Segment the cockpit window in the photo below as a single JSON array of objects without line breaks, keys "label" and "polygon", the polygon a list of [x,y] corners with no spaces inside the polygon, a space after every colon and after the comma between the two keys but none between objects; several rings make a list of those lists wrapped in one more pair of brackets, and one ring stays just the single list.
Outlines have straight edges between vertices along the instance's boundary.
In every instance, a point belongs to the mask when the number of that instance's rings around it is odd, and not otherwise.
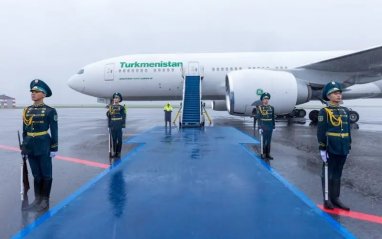
[{"label": "cockpit window", "polygon": [[77,74],[83,74],[84,73],[84,69],[80,69],[82,70],[79,70]]}]

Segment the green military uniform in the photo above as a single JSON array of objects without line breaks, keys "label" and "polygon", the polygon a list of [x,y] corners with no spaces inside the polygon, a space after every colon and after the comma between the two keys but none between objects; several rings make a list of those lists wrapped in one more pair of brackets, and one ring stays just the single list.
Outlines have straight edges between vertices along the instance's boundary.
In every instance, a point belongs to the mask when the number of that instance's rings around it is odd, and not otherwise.
[{"label": "green military uniform", "polygon": [[252,110],[253,124],[253,128],[255,131],[256,127],[257,115],[257,107],[254,107]]},{"label": "green military uniform", "polygon": [[[34,183],[35,201],[27,209],[36,209],[39,211],[43,210],[49,207],[49,200],[52,182],[52,152],[57,152],[58,148],[58,132],[57,113],[55,109],[42,103],[38,105],[32,105],[23,109],[23,134],[22,153],[27,155],[34,179]],[[45,95],[47,97],[51,96],[52,92],[46,83],[41,80],[33,80],[30,85],[31,91],[42,91]]]},{"label": "green military uniform", "polygon": [[[108,110],[106,114],[108,118],[108,125],[112,138],[113,152],[116,153],[112,156],[116,157],[120,157],[122,145],[122,128],[125,128],[126,116],[126,111],[125,107],[119,104],[112,104],[114,105],[110,105]],[[122,101],[122,97],[120,93],[114,93],[112,97],[113,99],[117,97]]]},{"label": "green military uniform", "polygon": [[[274,128],[275,130],[275,122],[274,107],[270,105],[261,105],[257,107],[256,113],[256,117],[258,121],[258,126],[260,131],[261,130],[262,131],[263,139],[263,151],[264,155],[261,156],[264,158],[272,159],[274,158],[270,156],[271,140],[273,131]],[[268,93],[263,93],[260,98],[261,102],[264,99],[270,99],[270,94]]]},{"label": "green military uniform", "polygon": [[[319,144],[319,150],[326,153],[328,168],[329,196],[330,201],[329,204],[334,203],[335,206],[345,209],[349,209],[339,200],[341,179],[343,167],[346,161],[347,156],[351,147],[351,136],[350,127],[349,110],[345,107],[329,103],[327,107],[322,108],[319,113],[318,120],[317,136]],[[323,98],[329,102],[328,95],[335,92],[342,92],[341,85],[336,82],[330,82],[323,88]],[[324,168],[325,164],[324,162],[322,173],[322,184],[324,188]]]}]

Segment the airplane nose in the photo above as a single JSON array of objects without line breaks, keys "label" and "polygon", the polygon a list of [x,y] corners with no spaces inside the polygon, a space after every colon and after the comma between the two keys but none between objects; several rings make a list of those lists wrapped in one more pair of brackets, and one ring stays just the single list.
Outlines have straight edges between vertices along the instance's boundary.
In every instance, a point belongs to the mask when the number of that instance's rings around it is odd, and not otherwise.
[{"label": "airplane nose", "polygon": [[70,77],[67,83],[70,88],[79,92],[83,92],[85,88],[84,79],[81,79],[83,78],[76,76],[78,75],[73,75],[75,76]]}]

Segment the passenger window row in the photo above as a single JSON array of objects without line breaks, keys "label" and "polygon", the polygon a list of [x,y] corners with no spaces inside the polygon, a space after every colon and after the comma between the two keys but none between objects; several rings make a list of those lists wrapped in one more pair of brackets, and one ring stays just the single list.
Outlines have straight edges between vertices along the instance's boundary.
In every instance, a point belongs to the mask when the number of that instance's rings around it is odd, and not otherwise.
[{"label": "passenger window row", "polygon": [[[228,71],[241,70],[244,68],[240,67],[212,67],[212,71]],[[257,66],[259,67],[249,67],[246,69],[271,69],[271,67],[261,67]],[[277,66],[273,69],[287,69],[287,67],[285,66]]]},{"label": "passenger window row", "polygon": [[[119,69],[119,72],[122,73],[131,73],[129,72],[135,73],[133,72],[139,73],[148,72],[148,70],[147,68],[143,69],[142,68],[138,69],[132,68],[130,69]],[[244,68],[240,67],[212,67],[212,71],[228,71],[241,70]],[[173,68],[152,68],[152,71],[155,72],[173,72],[176,70]],[[268,67],[249,67],[246,69],[271,69],[271,68],[267,66]],[[285,69],[289,69],[285,66],[276,66],[276,67],[272,69],[278,69],[282,70]]]}]

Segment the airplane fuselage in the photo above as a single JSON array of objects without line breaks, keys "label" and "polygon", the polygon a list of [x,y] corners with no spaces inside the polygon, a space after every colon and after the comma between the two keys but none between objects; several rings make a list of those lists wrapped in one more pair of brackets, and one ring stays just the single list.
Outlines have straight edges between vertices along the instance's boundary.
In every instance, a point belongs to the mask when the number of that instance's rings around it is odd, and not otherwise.
[{"label": "airplane fuselage", "polygon": [[241,53],[211,53],[189,54],[164,54],[130,55],[112,58],[94,63],[86,66],[77,74],[71,77],[68,84],[74,89],[85,94],[101,98],[110,98],[115,91],[121,92],[125,100],[178,100],[182,99],[183,77],[191,68],[196,69],[203,76],[202,87],[202,98],[206,100],[225,100],[225,77],[229,72],[247,69],[263,69],[277,71],[287,71],[303,65],[347,54],[350,52],[340,51],[335,52],[277,52]]}]

